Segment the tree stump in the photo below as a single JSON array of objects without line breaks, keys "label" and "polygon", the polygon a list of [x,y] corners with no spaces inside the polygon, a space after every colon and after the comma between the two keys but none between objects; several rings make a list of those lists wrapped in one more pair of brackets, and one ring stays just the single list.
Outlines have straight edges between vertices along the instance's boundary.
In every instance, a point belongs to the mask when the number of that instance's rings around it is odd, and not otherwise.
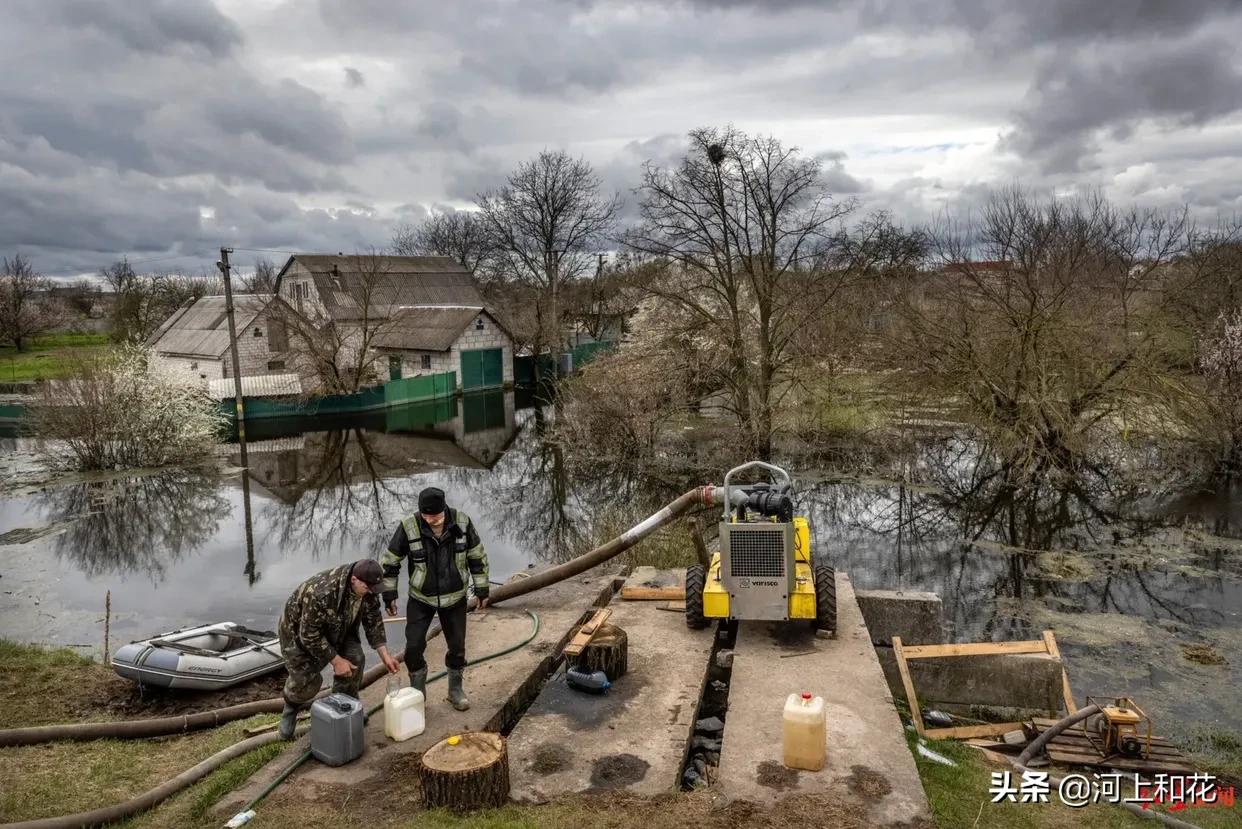
[{"label": "tree stump", "polygon": [[604,624],[586,646],[579,658],[578,666],[586,671],[603,670],[611,683],[627,672],[628,641],[625,630],[615,625]]},{"label": "tree stump", "polygon": [[446,808],[460,812],[486,808],[499,808],[507,803],[509,791],[509,767],[505,740],[501,735],[487,732],[467,732],[458,736],[456,745],[450,744],[451,737],[441,741],[424,753],[419,764],[419,777],[425,804],[428,808]]}]

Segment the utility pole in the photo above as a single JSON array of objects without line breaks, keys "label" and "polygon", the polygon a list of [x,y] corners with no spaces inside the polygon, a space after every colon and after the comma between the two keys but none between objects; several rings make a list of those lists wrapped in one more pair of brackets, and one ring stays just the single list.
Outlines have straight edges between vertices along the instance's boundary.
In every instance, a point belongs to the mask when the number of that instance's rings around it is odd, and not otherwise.
[{"label": "utility pole", "polygon": [[244,405],[238,353],[238,342],[236,330],[233,297],[231,285],[230,266],[228,257],[232,249],[220,247],[220,260],[217,265],[223,275],[232,367],[234,381],[236,422],[238,432],[242,467],[246,469],[242,475],[248,475],[248,460],[244,421]]}]

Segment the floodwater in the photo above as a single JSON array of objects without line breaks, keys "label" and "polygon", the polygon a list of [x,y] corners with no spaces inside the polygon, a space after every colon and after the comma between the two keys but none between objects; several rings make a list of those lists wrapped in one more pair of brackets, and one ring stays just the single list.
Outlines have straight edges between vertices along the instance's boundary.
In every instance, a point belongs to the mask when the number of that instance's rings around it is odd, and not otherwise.
[{"label": "floodwater", "polygon": [[[676,484],[653,488],[634,481],[569,480],[567,458],[542,437],[549,413],[520,392],[490,392],[343,420],[267,421],[249,424],[249,475],[241,475],[236,443],[219,449],[230,470],[218,475],[184,471],[21,488],[0,499],[0,636],[98,651],[102,648],[105,595],[111,591],[111,645],[192,624],[227,619],[270,630],[290,591],[311,572],[382,551],[397,522],[414,509],[419,489],[435,484],[476,521],[497,582],[534,563],[563,558],[642,518],[679,491]],[[995,475],[965,441],[932,440],[908,460],[909,480],[820,478],[800,469],[800,507],[810,516],[817,545],[862,588],[929,590],[942,596],[949,637],[956,641],[1038,638],[1043,629],[1054,629],[1066,658],[1075,695],[1132,694],[1155,718],[1157,731],[1188,738],[1206,729],[1242,729],[1242,572],[1242,492],[1124,493],[1105,477],[1013,492],[995,485]],[[11,439],[6,448],[12,458],[28,447]],[[392,629],[389,641],[399,647],[402,631]]]}]

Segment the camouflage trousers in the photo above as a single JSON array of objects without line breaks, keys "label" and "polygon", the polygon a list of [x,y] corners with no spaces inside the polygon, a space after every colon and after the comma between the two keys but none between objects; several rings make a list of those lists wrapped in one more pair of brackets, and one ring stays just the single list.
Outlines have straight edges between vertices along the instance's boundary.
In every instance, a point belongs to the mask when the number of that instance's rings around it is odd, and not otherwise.
[{"label": "camouflage trousers", "polygon": [[[283,696],[286,702],[300,708],[307,707],[312,702],[322,686],[322,672],[329,663],[320,662],[295,645],[286,647],[282,642],[282,650],[288,675],[283,688]],[[334,677],[332,692],[357,697],[361,686],[365,663],[365,655],[359,639],[349,638],[338,650],[338,654],[354,664],[355,668],[349,677]]]}]

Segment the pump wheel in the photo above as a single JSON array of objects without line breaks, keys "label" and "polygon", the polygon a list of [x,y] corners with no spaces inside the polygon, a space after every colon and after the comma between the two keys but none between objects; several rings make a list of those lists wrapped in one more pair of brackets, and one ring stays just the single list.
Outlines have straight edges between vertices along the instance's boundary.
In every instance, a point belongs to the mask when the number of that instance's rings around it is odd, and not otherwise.
[{"label": "pump wheel", "polygon": [[[814,571],[816,598],[816,627],[821,630],[830,630],[835,632],[837,628],[837,612],[835,574],[834,568],[824,564],[818,564]],[[687,602],[687,613],[689,607]]]},{"label": "pump wheel", "polygon": [[688,628],[697,630],[705,628],[709,622],[704,615],[704,603],[705,571],[702,565],[697,564],[687,567],[685,582],[685,619]]}]

